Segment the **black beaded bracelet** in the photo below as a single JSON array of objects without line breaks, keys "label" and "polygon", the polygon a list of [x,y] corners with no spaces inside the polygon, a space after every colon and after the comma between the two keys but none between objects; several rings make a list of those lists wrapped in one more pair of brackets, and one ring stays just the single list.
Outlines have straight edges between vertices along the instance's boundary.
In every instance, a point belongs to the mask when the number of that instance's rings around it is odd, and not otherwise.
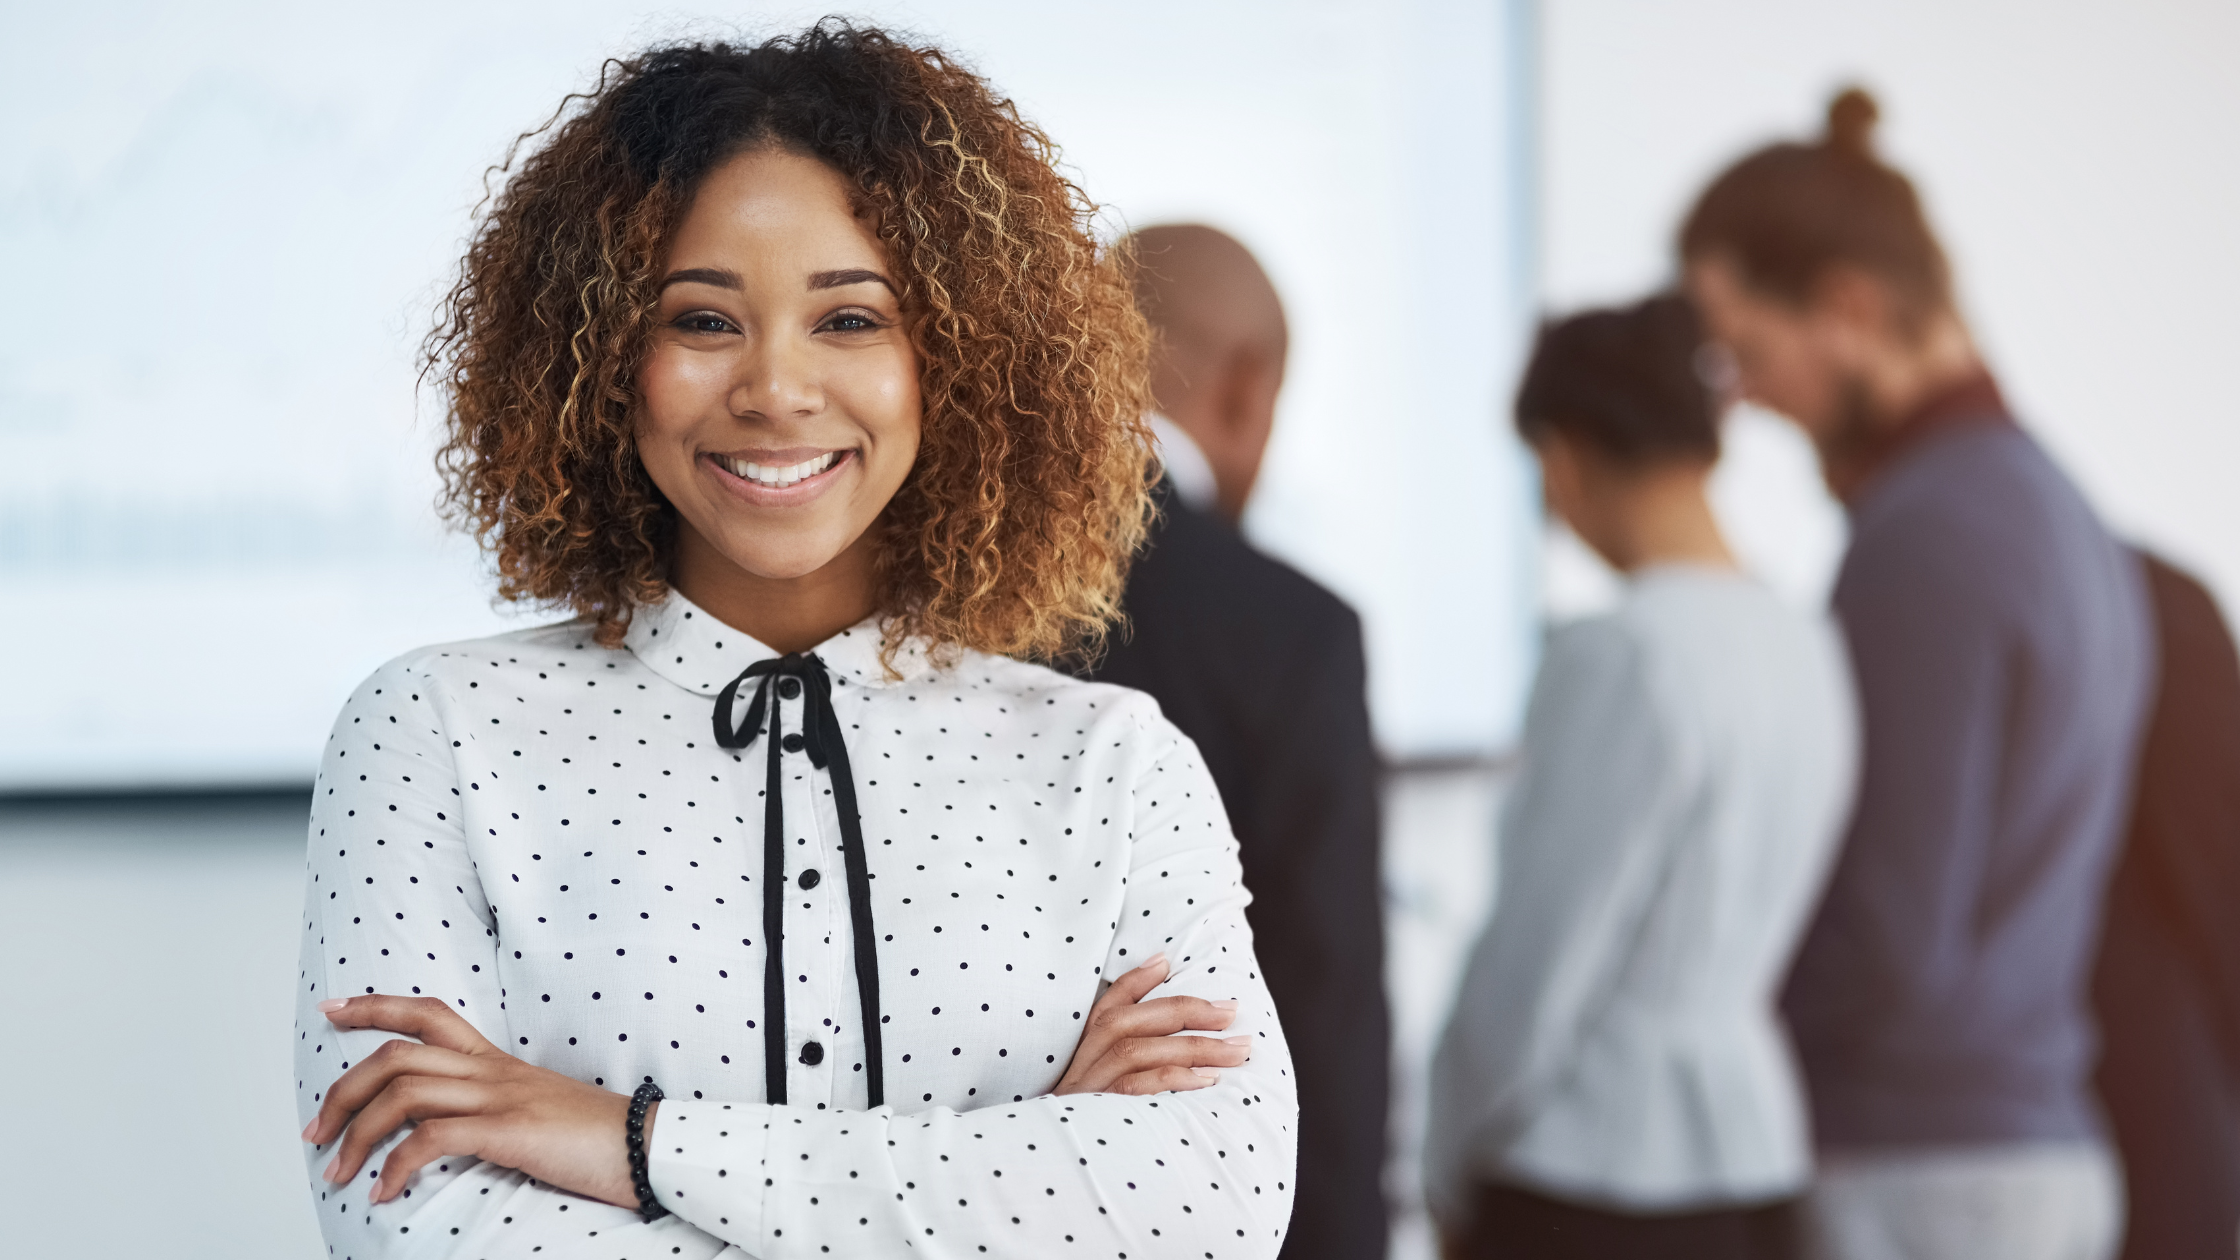
[{"label": "black beaded bracelet", "polygon": [[649,1079],[637,1087],[632,1097],[626,1119],[626,1144],[632,1184],[638,1201],[638,1213],[644,1221],[650,1222],[669,1214],[669,1210],[658,1203],[650,1184],[645,1146],[645,1120],[650,1104],[664,1099],[663,1090]]}]

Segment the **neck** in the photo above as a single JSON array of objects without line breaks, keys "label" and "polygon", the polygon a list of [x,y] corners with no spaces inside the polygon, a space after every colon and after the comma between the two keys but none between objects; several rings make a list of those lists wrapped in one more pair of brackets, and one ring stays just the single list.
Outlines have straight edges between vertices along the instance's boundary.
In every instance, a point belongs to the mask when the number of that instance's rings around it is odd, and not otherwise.
[{"label": "neck", "polygon": [[1269,440],[1283,373],[1281,354],[1239,343],[1218,351],[1203,351],[1195,356],[1196,378],[1186,381],[1178,363],[1161,364],[1160,410],[1197,445],[1212,473],[1217,511],[1233,523],[1241,520]]},{"label": "neck", "polygon": [[1831,415],[1813,430],[1826,483],[1838,498],[1848,501],[1925,405],[1986,370],[1970,336],[1956,315],[1948,313],[1937,316],[1916,341],[1890,350],[1841,385]]},{"label": "neck", "polygon": [[877,524],[820,569],[797,577],[771,578],[751,573],[726,556],[687,522],[681,521],[670,581],[673,588],[716,619],[782,654],[806,651],[865,619],[878,610],[874,535]]},{"label": "neck", "polygon": [[1876,358],[1859,377],[1874,427],[1885,432],[1898,427],[1925,402],[1983,370],[1982,360],[1967,329],[1955,312],[1943,311],[1931,317],[1915,339]]},{"label": "neck", "polygon": [[1590,541],[1615,568],[1629,574],[1657,565],[1682,564],[1729,570],[1739,567],[1716,522],[1704,492],[1709,468],[1690,465],[1656,467],[1626,474],[1628,484],[1614,494]]}]

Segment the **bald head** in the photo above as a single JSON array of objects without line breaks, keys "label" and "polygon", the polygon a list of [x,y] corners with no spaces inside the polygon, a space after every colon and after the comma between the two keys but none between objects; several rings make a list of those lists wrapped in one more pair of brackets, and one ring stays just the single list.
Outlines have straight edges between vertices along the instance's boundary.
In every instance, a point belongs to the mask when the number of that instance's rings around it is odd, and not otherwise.
[{"label": "bald head", "polygon": [[1241,515],[1265,451],[1284,368],[1289,337],[1281,303],[1265,272],[1241,242],[1211,227],[1184,224],[1149,227],[1131,235],[1126,243],[1136,260],[1135,294],[1156,338],[1152,386],[1160,410],[1193,437],[1213,469],[1221,511],[1233,520]]}]

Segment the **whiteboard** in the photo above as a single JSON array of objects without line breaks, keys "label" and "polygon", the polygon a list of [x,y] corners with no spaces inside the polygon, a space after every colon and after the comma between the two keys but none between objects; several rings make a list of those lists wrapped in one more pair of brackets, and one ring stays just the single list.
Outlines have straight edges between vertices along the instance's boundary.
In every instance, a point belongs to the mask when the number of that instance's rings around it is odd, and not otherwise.
[{"label": "whiteboard", "polygon": [[[341,699],[378,662],[414,647],[558,618],[548,610],[494,608],[481,557],[436,522],[431,462],[440,402],[416,391],[414,350],[460,251],[487,167],[610,56],[667,36],[796,28],[817,10],[764,4],[669,8],[608,3],[309,6],[252,0],[184,6],[128,0],[106,6],[14,6],[1,29],[15,56],[0,89],[0,236],[0,501],[0,792],[307,782]],[[1292,369],[1248,534],[1353,600],[1366,617],[1379,743],[1396,756],[1485,751],[1511,736],[1531,663],[1538,530],[1528,475],[1499,418],[1524,320],[1526,229],[1508,7],[1454,2],[1009,4],[865,5],[961,53],[1052,132],[1113,230],[1180,218],[1217,224],[1255,248],[1285,296],[1294,329]]]}]

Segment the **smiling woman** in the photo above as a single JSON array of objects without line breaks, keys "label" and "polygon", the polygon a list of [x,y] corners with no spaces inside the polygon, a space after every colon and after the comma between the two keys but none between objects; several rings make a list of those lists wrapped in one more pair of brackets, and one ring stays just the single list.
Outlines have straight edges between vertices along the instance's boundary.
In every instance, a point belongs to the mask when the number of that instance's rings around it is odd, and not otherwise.
[{"label": "smiling woman", "polygon": [[896,282],[883,275],[886,252],[871,225],[856,215],[842,176],[818,159],[767,144],[735,157],[710,174],[672,240],[638,386],[637,454],[679,521],[670,581],[719,617],[781,651],[799,651],[876,611],[879,537],[870,531],[913,469],[921,439],[920,361]]},{"label": "smiling woman", "polygon": [[[610,64],[600,86],[560,121],[505,185],[475,239],[427,351],[430,371],[452,394],[450,438],[442,456],[453,514],[493,547],[505,597],[561,603],[593,621],[601,644],[618,644],[633,610],[667,590],[678,516],[633,446],[642,413],[641,362],[665,346],[656,331],[721,291],[767,304],[781,282],[804,307],[819,295],[866,315],[863,292],[799,291],[861,269],[880,277],[898,319],[864,344],[916,353],[923,445],[882,514],[873,540],[882,608],[898,630],[1002,654],[1048,656],[1093,648],[1113,616],[1123,570],[1148,513],[1147,334],[1124,274],[1088,231],[1094,207],[1053,168],[1053,145],[981,80],[933,49],[909,49],[877,32],[830,25],[753,48],[689,44]],[[780,279],[772,263],[711,262],[697,252],[736,249],[775,203],[720,209],[700,204],[709,184],[738,190],[759,157],[799,192],[846,204],[814,244],[839,250]],[[785,351],[832,347],[873,331],[863,319],[841,318],[825,338],[798,327]],[[732,324],[759,349],[763,328]],[[789,356],[771,366],[818,371]]]},{"label": "smiling woman", "polygon": [[336,1255],[810,1256],[900,1253],[1040,1256],[1079,1240],[1087,1254],[1273,1255],[1288,1217],[1296,1109],[1286,1049],[1253,958],[1233,838],[1202,761],[1146,697],[1030,664],[1095,646],[1147,513],[1143,330],[1121,265],[1088,233],[1088,203],[1052,171],[1048,141],[940,53],[832,22],[764,45],[671,47],[622,64],[560,121],[492,204],[429,351],[450,392],[452,506],[494,552],[504,595],[568,607],[577,617],[549,628],[407,653],[361,685],[334,726],[313,807],[297,1035],[299,1091],[323,1228]]}]

